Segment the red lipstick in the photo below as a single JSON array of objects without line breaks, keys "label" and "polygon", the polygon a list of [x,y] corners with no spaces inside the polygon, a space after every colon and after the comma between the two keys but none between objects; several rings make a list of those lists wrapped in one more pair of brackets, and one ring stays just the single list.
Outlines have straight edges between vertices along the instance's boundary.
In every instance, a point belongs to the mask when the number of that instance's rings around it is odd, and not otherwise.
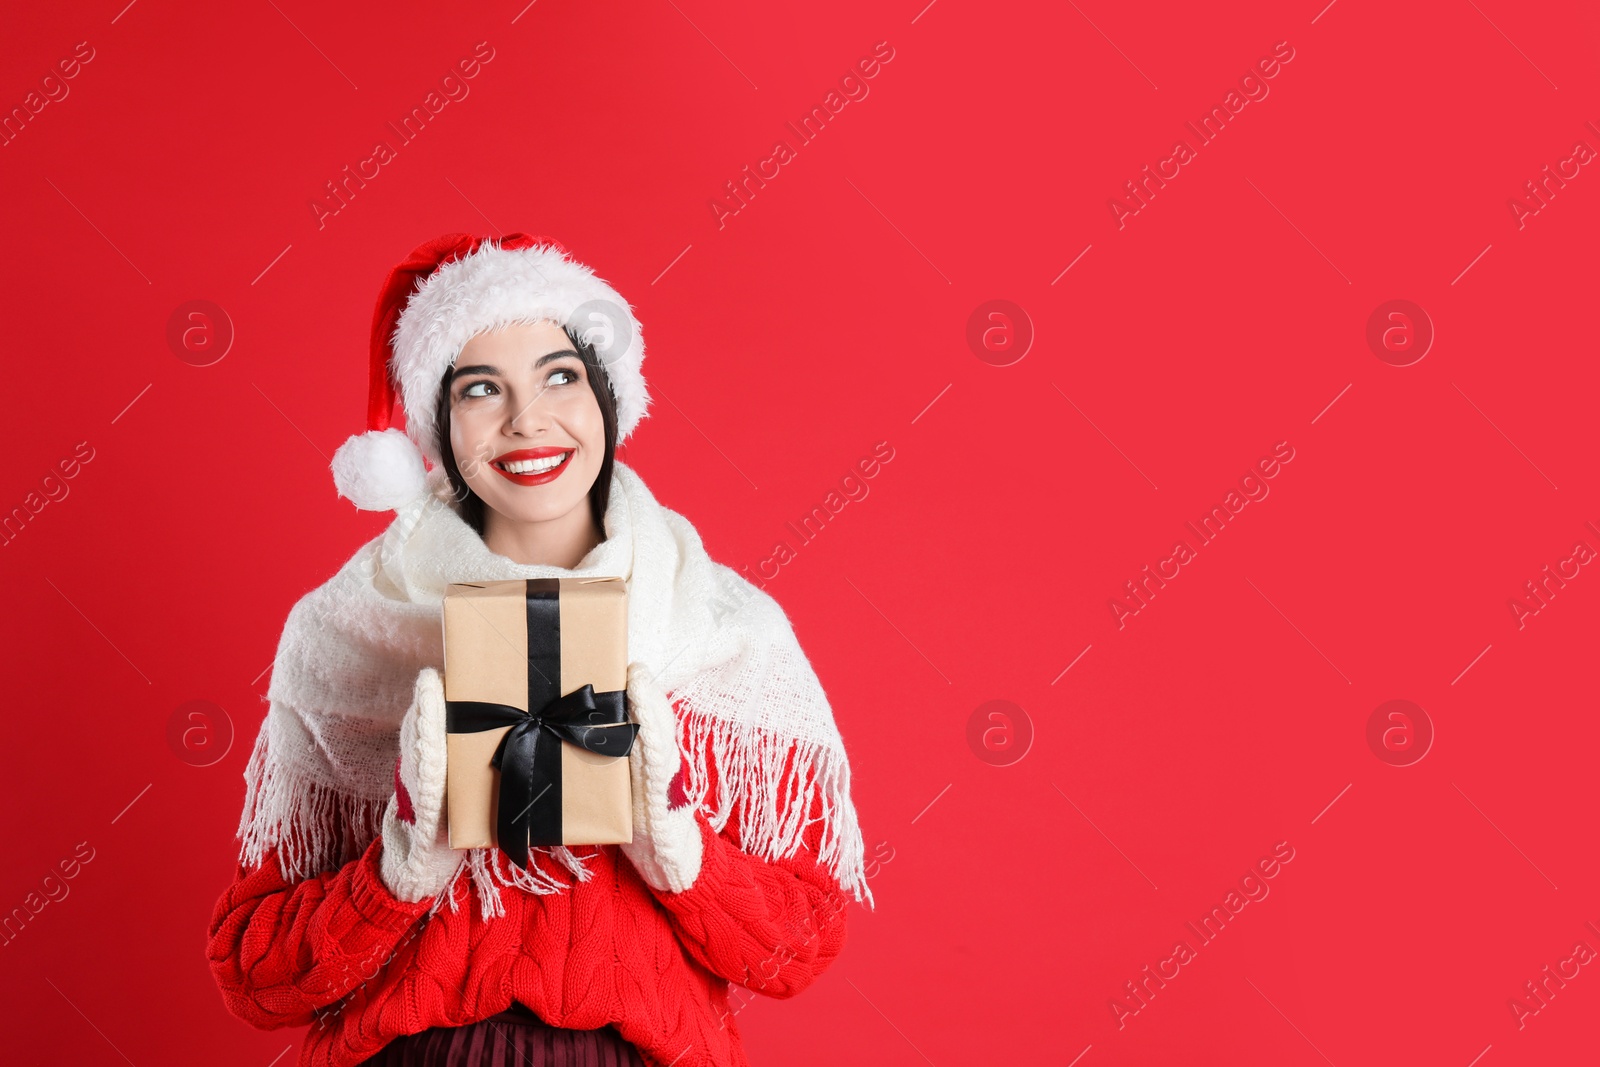
[{"label": "red lipstick", "polygon": [[[541,447],[510,451],[495,458],[490,466],[508,480],[522,486],[533,486],[547,483],[556,479],[568,466],[575,449],[556,447]],[[502,464],[534,460],[547,460],[552,457],[561,457],[559,462],[550,468],[528,473],[514,473],[505,469]]]}]

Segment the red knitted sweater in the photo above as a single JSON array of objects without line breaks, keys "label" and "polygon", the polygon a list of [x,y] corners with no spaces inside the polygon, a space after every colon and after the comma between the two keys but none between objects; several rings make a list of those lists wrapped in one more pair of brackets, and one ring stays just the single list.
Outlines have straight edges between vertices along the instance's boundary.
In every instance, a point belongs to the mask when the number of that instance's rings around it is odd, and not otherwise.
[{"label": "red knitted sweater", "polygon": [[701,871],[692,888],[678,894],[651,889],[614,845],[575,848],[594,876],[557,894],[540,895],[502,886],[506,915],[485,922],[464,873],[454,891],[466,900],[457,912],[445,905],[428,918],[433,899],[407,904],[392,895],[379,877],[382,836],[344,867],[292,884],[281,879],[275,851],[253,872],[242,867],[214,908],[207,949],[212,971],[230,1012],[260,1029],[311,1025],[297,1063],[302,1067],[346,1067],[358,1063],[398,1037],[432,1027],[463,1026],[505,1010],[515,998],[553,1026],[588,1030],[611,1024],[654,1065],[740,1067],[747,1063],[727,994],[729,982],[782,999],[802,991],[837,956],[843,945],[847,897],[816,857],[822,823],[810,823],[803,848],[787,859],[768,863],[738,849],[737,809],[720,835],[697,813],[705,851]]}]

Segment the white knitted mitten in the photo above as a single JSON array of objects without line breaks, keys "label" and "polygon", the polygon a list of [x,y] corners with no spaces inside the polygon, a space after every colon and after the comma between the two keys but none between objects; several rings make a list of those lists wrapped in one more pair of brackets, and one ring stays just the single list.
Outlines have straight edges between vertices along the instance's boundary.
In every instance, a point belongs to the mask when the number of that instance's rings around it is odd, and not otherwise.
[{"label": "white knitted mitten", "polygon": [[692,887],[701,869],[703,845],[694,805],[688,803],[677,780],[682,764],[677,742],[677,719],[668,696],[642,666],[636,664],[629,667],[627,693],[632,718],[641,727],[629,756],[633,779],[633,842],[619,846],[648,884],[661,892],[682,892]]},{"label": "white knitted mitten", "polygon": [[450,882],[466,852],[451,849],[444,814],[446,763],[444,683],[437,669],[423,668],[416,679],[413,702],[400,723],[400,756],[396,766],[396,793],[390,799],[383,818],[381,878],[396,898],[413,903],[439,894]]}]

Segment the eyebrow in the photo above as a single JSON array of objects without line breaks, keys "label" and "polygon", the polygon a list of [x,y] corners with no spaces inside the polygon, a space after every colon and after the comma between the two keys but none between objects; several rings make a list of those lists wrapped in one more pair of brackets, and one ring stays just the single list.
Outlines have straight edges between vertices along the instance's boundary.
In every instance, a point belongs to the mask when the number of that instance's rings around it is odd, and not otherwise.
[{"label": "eyebrow", "polygon": [[[502,371],[496,366],[484,364],[478,364],[455,368],[453,376],[458,378],[473,374],[502,375]],[[567,357],[582,358],[576,350],[568,349],[549,353],[539,358],[534,365],[535,369],[559,358]]]}]

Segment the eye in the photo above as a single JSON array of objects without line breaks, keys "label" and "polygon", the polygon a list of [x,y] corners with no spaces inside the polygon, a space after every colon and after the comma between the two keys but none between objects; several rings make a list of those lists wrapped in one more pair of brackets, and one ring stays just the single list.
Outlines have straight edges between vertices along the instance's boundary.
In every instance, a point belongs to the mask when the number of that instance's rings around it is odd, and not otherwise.
[{"label": "eye", "polygon": [[[487,396],[494,388],[493,384],[485,380],[479,380],[469,384],[462,389],[459,395],[462,399],[467,398]],[[488,390],[486,391],[475,391],[477,390]]]},{"label": "eye", "polygon": [[575,383],[581,380],[579,374],[573,369],[564,367],[553,370],[547,379],[547,384],[554,385],[562,385]]}]

